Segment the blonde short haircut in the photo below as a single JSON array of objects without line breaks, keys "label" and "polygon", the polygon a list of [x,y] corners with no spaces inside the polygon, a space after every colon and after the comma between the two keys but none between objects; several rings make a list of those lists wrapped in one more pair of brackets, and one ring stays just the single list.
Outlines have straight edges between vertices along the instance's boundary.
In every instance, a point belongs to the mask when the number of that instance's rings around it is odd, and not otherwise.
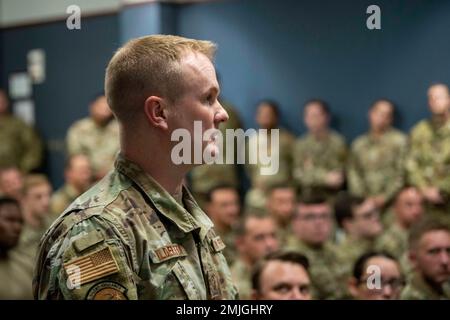
[{"label": "blonde short haircut", "polygon": [[50,185],[50,183],[48,179],[45,175],[41,174],[31,174],[27,176],[26,177],[24,183],[23,194],[27,194],[30,190],[31,189],[37,186],[44,185]]},{"label": "blonde short haircut", "polygon": [[135,116],[141,110],[145,100],[148,96],[153,95],[164,97],[173,102],[183,93],[183,86],[181,75],[180,62],[183,56],[190,52],[205,54],[212,62],[216,49],[216,45],[209,41],[196,40],[170,35],[152,35],[134,39],[128,42],[115,53],[107,66],[105,80],[105,92],[108,103],[118,120],[123,123],[127,122]]}]

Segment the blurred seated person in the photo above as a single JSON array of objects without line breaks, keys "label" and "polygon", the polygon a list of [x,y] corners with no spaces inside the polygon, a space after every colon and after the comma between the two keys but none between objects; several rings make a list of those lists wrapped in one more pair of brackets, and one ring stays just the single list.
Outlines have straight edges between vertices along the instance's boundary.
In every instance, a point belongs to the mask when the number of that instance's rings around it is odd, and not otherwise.
[{"label": "blurred seated person", "polygon": [[251,299],[251,271],[256,262],[268,254],[279,249],[279,243],[277,237],[277,232],[276,223],[271,216],[260,214],[256,212],[246,212],[238,223],[236,231],[237,235],[236,240],[236,244],[239,255],[231,267],[231,272],[233,280],[238,289],[240,299],[244,300]]},{"label": "blurred seated person", "polygon": [[23,174],[17,167],[11,166],[7,167],[0,168],[0,196],[4,196],[13,198],[17,200],[17,201],[21,201],[23,194]]},{"label": "blurred seated person", "polygon": [[292,233],[291,227],[292,217],[294,213],[296,204],[296,196],[294,188],[288,184],[277,184],[270,187],[267,193],[266,207],[268,214],[272,216],[276,222],[278,228],[280,245],[282,246],[286,244],[288,239]]},{"label": "blurred seated person", "polygon": [[268,255],[258,262],[252,272],[252,296],[254,300],[311,300],[311,285],[308,270],[309,264],[307,258],[300,253],[286,251],[288,252],[275,252]]},{"label": "blurred seated person", "polygon": [[64,172],[65,184],[54,193],[51,199],[51,211],[53,219],[55,219],[81,194],[88,190],[92,183],[92,175],[91,166],[88,157],[82,154],[77,154],[69,157],[66,162]]},{"label": "blurred seated person", "polygon": [[399,263],[394,257],[387,253],[374,251],[365,253],[357,259],[353,268],[353,274],[349,281],[349,291],[354,299],[361,300],[395,300],[399,299],[401,291],[404,285],[404,281]]},{"label": "blurred seated person", "polygon": [[431,300],[450,299],[450,229],[448,225],[438,220],[428,219],[424,219],[412,227],[409,238],[409,256],[413,269],[413,274],[408,279],[407,284],[401,294],[401,299],[410,300]]},{"label": "blurred seated person", "polygon": [[230,185],[218,185],[209,191],[206,198],[207,199],[206,212],[212,221],[217,234],[221,237],[226,246],[223,253],[230,266],[233,263],[236,257],[237,253],[235,245],[235,240],[236,236],[235,229],[240,213],[240,201],[237,189]]},{"label": "blurred seated person", "polygon": [[7,300],[29,299],[33,299],[32,290],[32,284],[34,261],[29,259],[28,255],[24,255],[18,250],[18,246],[24,221],[23,220],[19,202],[12,198],[4,197],[0,197],[0,300],[9,299]]}]

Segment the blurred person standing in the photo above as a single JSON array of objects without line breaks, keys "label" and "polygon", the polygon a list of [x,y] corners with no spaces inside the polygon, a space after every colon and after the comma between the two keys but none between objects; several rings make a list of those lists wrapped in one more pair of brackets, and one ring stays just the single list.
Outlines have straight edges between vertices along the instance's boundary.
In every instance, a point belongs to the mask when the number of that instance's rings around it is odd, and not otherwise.
[{"label": "blurred person standing", "polygon": [[[260,129],[267,131],[267,134],[258,130],[254,135],[250,136],[246,148],[246,157],[253,150],[258,150],[268,148],[263,152],[273,158],[278,156],[279,162],[278,170],[275,174],[265,175],[261,174],[261,169],[265,167],[260,158],[254,164],[247,162],[245,167],[251,183],[251,188],[247,193],[245,199],[246,208],[264,209],[266,205],[266,193],[270,186],[274,184],[285,183],[290,183],[292,179],[292,148],[294,141],[294,136],[285,129],[279,127],[280,109],[277,103],[271,100],[263,100],[258,104],[256,112],[256,121]],[[271,146],[272,134],[272,130],[279,130],[279,142],[275,145]]]},{"label": "blurred person standing", "polygon": [[67,135],[67,148],[69,156],[77,154],[85,154],[88,158],[92,166],[93,176],[95,180],[100,180],[107,172],[113,168],[114,160],[119,150],[119,129],[117,121],[116,121],[104,95],[97,95],[91,102],[89,107],[90,112],[90,116],[75,122],[69,129]]},{"label": "blurred person standing", "polygon": [[421,121],[413,127],[410,133],[410,151],[407,159],[406,166],[409,183],[418,188],[421,192],[424,198],[427,213],[437,218],[443,218],[450,226],[450,178],[450,165],[450,94],[448,86],[444,84],[433,84],[428,90],[428,101],[431,117]]},{"label": "blurred person standing", "polygon": [[10,113],[9,106],[9,101],[6,92],[0,88],[0,167],[18,167],[22,172],[27,173],[34,170],[39,169],[42,164],[43,156],[43,144],[41,139],[33,127],[30,126],[15,116]]},{"label": "blurred person standing", "polygon": [[297,189],[297,193],[300,198],[308,198],[314,195],[325,197],[329,200],[333,199],[337,192],[343,187],[345,180],[345,167],[348,149],[347,149],[344,137],[333,130],[329,127],[331,117],[329,107],[325,101],[318,99],[314,99],[307,102],[304,107],[303,116],[308,132],[296,140],[293,153],[293,179]]},{"label": "blurred person standing", "polygon": [[393,127],[393,123],[395,110],[392,102],[386,99],[382,99],[377,101],[370,107],[368,115],[370,127],[367,133],[359,137],[352,143],[347,175],[349,191],[354,195],[369,199],[381,210],[385,209],[394,196],[403,186],[405,179],[404,164],[407,148],[407,138],[405,134]]}]

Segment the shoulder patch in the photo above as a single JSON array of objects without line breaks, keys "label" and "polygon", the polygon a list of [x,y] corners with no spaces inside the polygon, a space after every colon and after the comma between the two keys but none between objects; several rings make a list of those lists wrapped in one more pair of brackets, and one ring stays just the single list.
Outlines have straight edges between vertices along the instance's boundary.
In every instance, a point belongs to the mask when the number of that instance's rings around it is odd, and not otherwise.
[{"label": "shoulder patch", "polygon": [[106,281],[98,284],[92,287],[88,292],[86,298],[88,300],[128,300],[126,293],[127,289],[121,285],[115,282]]},{"label": "shoulder patch", "polygon": [[82,237],[74,241],[73,245],[78,252],[80,252],[101,242],[105,239],[104,238],[100,232],[96,230],[92,231],[91,231]]},{"label": "shoulder patch", "polygon": [[105,248],[65,263],[64,268],[68,276],[68,281],[75,287],[80,286],[95,280],[117,273],[119,269],[118,265],[113,256],[109,247],[105,247]]}]

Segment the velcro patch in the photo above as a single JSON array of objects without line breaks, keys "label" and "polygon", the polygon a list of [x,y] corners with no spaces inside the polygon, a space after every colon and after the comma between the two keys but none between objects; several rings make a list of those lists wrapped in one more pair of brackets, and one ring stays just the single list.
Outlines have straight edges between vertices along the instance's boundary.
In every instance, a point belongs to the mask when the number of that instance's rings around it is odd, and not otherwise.
[{"label": "velcro patch", "polygon": [[219,252],[223,250],[226,246],[220,237],[221,236],[218,236],[211,239],[211,244],[214,249],[215,252]]},{"label": "velcro patch", "polygon": [[178,244],[172,244],[159,248],[155,250],[155,253],[159,260],[161,262],[169,259],[175,257],[187,256],[187,253],[184,247]]},{"label": "velcro patch", "polygon": [[64,268],[68,276],[68,280],[73,287],[74,288],[98,279],[117,273],[119,269],[118,265],[113,256],[109,247],[106,247],[100,250],[76,259],[64,264]]}]

